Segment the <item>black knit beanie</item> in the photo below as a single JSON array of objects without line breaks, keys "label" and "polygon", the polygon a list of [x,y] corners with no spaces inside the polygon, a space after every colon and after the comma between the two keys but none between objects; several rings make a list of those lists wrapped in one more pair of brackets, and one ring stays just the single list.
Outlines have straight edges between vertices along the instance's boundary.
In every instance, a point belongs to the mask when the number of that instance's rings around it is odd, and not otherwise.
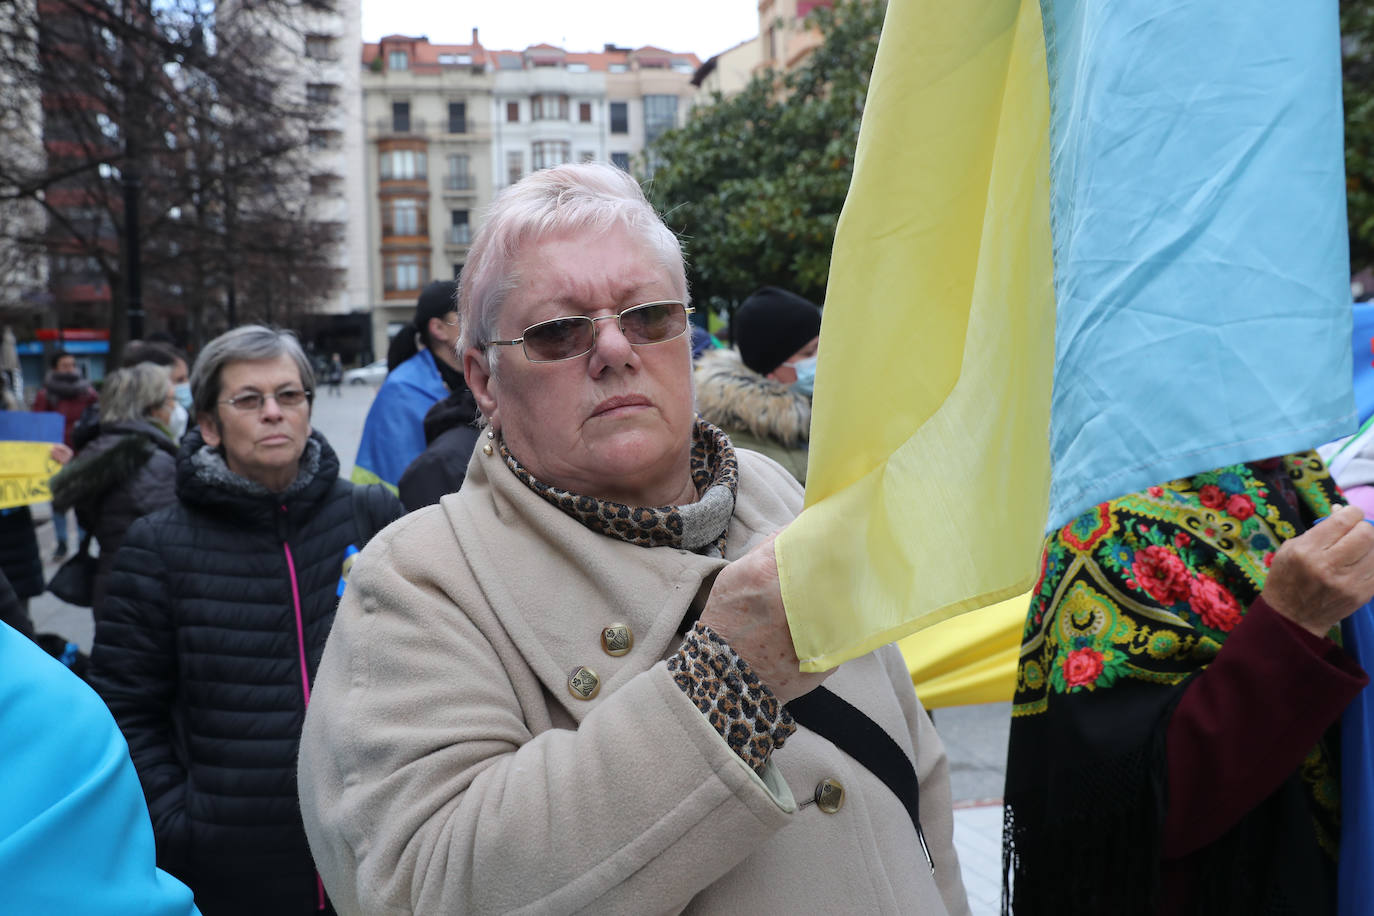
[{"label": "black knit beanie", "polygon": [[821,323],[821,310],[815,304],[796,294],[774,287],[762,287],[747,298],[736,312],[731,326],[732,334],[746,366],[761,375],[768,375],[819,334]]},{"label": "black knit beanie", "polygon": [[436,280],[428,284],[422,291],[418,299],[413,321],[414,327],[423,334],[430,318],[442,318],[456,309],[456,281]]}]

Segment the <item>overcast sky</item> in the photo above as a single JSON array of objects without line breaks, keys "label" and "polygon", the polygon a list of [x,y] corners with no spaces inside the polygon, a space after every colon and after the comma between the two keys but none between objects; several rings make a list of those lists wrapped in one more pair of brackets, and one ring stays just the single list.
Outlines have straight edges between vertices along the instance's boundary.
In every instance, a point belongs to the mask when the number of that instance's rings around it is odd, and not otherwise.
[{"label": "overcast sky", "polygon": [[362,35],[365,42],[374,42],[388,34],[426,35],[435,44],[461,44],[469,42],[473,27],[478,28],[481,44],[490,49],[518,49],[545,42],[573,51],[599,51],[606,42],[628,47],[655,45],[675,52],[694,52],[703,60],[759,33],[756,0],[688,0],[672,4],[661,0],[487,0],[481,3],[426,0],[362,0]]}]

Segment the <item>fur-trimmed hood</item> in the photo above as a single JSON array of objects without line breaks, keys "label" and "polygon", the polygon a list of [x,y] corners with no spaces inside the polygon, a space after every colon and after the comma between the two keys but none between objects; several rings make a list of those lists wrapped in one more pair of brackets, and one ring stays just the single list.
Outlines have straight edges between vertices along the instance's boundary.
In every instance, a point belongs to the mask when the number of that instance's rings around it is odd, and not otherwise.
[{"label": "fur-trimmed hood", "polygon": [[84,396],[88,391],[92,390],[90,384],[78,373],[62,373],[52,370],[47,373],[42,384],[47,391],[47,396],[54,404],[58,401],[72,400]]},{"label": "fur-trimmed hood", "polygon": [[707,351],[698,362],[695,372],[697,410],[703,419],[727,431],[742,429],[790,448],[804,445],[808,442],[811,416],[811,400],[788,386],[762,376],[745,366],[736,350],[717,349]]},{"label": "fur-trimmed hood", "polygon": [[176,447],[163,430],[149,422],[138,421],[101,426],[99,435],[53,478],[50,485],[54,507],[61,511],[74,507],[93,504],[102,499],[109,490],[126,484],[148,461],[159,448],[170,456],[176,455]]}]

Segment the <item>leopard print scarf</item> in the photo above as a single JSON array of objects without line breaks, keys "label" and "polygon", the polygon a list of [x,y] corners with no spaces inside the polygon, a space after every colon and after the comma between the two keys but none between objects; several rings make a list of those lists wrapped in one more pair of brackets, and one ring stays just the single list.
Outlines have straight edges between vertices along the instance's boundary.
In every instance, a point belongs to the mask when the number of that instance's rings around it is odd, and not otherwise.
[{"label": "leopard print scarf", "polygon": [[510,470],[528,487],[547,501],[592,530],[636,545],[648,547],[669,546],[718,557],[724,556],[728,524],[733,513],[738,481],[738,466],[733,447],[723,431],[697,417],[694,428],[690,458],[692,479],[699,497],[695,503],[680,506],[634,507],[611,501],[578,494],[544,483],[529,473],[502,443],[501,454]]}]

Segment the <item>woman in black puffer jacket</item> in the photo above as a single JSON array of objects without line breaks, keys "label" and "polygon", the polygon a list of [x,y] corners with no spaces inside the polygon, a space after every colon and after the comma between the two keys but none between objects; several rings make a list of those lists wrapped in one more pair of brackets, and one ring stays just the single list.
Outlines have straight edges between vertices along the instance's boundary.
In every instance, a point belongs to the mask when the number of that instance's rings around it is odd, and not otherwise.
[{"label": "woman in black puffer jacket", "polygon": [[354,493],[353,485],[339,478],[338,458],[323,437],[310,429],[311,367],[293,336],[259,327],[242,327],[206,344],[191,374],[198,429],[186,434],[177,457],[175,504],[134,521],[124,537],[100,604],[89,680],[110,707],[126,738],[145,793],[156,837],[158,865],[191,886],[201,913],[292,916],[330,912],[314,871],[297,801],[295,757],[309,693],[353,555],[372,534],[401,514],[400,502],[381,486]]},{"label": "woman in black puffer jacket", "polygon": [[81,527],[92,535],[99,546],[99,560],[93,593],[95,608],[101,605],[110,569],[128,528],[137,518],[175,502],[176,447],[166,430],[176,399],[167,369],[150,363],[143,363],[111,373],[103,384],[98,433],[51,482],[54,512],[75,508]]}]

